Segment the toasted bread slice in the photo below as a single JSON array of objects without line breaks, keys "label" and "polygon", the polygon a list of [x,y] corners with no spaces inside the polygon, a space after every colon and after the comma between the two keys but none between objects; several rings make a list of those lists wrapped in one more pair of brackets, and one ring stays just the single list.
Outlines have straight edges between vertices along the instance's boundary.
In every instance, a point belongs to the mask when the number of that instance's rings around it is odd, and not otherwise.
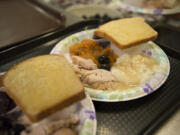
[{"label": "toasted bread slice", "polygon": [[29,118],[34,122],[38,121],[52,113],[58,110],[68,106],[80,100],[85,97],[85,93],[82,85],[79,79],[75,74],[71,66],[66,60],[63,56],[55,55],[41,55],[43,56],[38,56],[24,61],[12,67],[5,75],[3,79],[3,84],[7,92],[15,101],[22,109]]},{"label": "toasted bread slice", "polygon": [[138,44],[146,42],[150,40],[155,40],[157,37],[157,32],[150,27],[147,23],[145,23],[144,19],[139,17],[134,17],[136,18],[128,18],[116,20],[112,21],[100,26],[95,32],[94,32],[96,36],[103,37],[107,39],[116,45],[121,49],[127,48]]}]

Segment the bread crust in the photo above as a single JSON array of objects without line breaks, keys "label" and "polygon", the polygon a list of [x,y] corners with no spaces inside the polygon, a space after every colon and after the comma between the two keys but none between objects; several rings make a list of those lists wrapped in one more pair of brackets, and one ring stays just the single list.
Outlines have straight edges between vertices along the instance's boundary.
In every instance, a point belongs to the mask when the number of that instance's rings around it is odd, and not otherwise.
[{"label": "bread crust", "polygon": [[[86,97],[85,93],[83,91],[74,95],[68,99],[67,99],[56,105],[51,107],[52,108],[49,108],[40,113],[35,116],[30,115],[23,106],[17,98],[15,98],[15,97],[10,91],[10,90],[5,87],[5,89],[8,94],[14,101],[23,111],[28,117],[32,122],[36,122],[41,120],[46,117],[52,114],[58,110],[60,110],[72,104],[81,100]],[[81,89],[84,90],[84,89],[85,88]]]},{"label": "bread crust", "polygon": [[123,45],[118,42],[115,40],[113,40],[115,39],[106,33],[98,29],[93,33],[96,35],[100,37],[103,37],[107,39],[116,45],[118,48],[123,49],[129,48],[136,45],[147,42],[147,41],[154,40],[156,39],[158,34],[156,34],[156,35],[149,38],[143,39],[145,40],[140,40],[133,42],[132,43],[127,45]]},{"label": "bread crust", "polygon": [[[116,26],[117,27],[113,27],[115,28],[124,27],[126,25],[125,28],[126,27],[128,27],[128,24],[129,25],[137,23],[142,23],[146,28],[149,27],[148,29],[153,29],[148,25],[146,24],[144,18],[139,17],[135,17],[133,18],[127,18],[111,21],[103,25],[99,26],[97,30],[93,33],[96,35],[100,37],[106,38],[107,39],[113,43],[119,48],[121,49],[125,49],[139,44],[144,43],[151,40],[155,40],[157,38],[158,34],[156,31],[152,30],[153,32],[151,36],[147,37],[142,37],[142,39],[138,39],[137,37],[137,39],[133,41],[133,39],[130,43],[126,42],[128,43],[122,43],[116,40],[114,36],[113,38],[112,35],[107,32],[106,31],[106,30],[109,25],[109,30],[111,34],[111,30],[113,33],[113,30],[111,28],[112,24]],[[126,23],[125,22],[130,22],[127,24],[123,24]],[[119,36],[117,32],[116,38],[118,36]],[[125,21],[124,23],[119,23],[124,21]],[[131,29],[133,29],[132,32],[134,32],[134,28]],[[120,30],[119,33],[121,32]]]},{"label": "bread crust", "polygon": [[[23,111],[29,118],[32,122],[36,122],[43,119],[44,118],[52,114],[58,110],[62,109],[76,102],[77,102],[86,97],[84,90],[84,88],[82,88],[81,92],[77,93],[76,94],[71,96],[69,99],[65,99],[65,100],[53,106],[52,107],[45,110],[35,116],[32,115],[28,113],[26,109],[25,109],[21,103],[13,94],[6,86],[4,81],[8,73],[9,72],[6,72],[3,77],[2,82],[6,92]],[[16,64],[10,68],[9,71],[14,70],[16,68],[17,64]],[[34,58],[33,56],[32,58],[28,59],[21,62],[19,63],[23,63],[27,61],[28,60],[28,61]],[[56,54],[50,54],[53,55],[62,57],[64,57]],[[35,56],[37,57],[46,56],[50,56],[48,55],[43,55],[39,56]],[[79,79],[78,76],[77,78]]]}]

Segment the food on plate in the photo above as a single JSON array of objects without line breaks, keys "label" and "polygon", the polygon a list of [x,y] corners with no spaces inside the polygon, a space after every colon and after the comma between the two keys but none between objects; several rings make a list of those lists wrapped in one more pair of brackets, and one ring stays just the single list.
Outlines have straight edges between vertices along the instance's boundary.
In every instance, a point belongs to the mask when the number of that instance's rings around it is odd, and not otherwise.
[{"label": "food on plate", "polygon": [[115,61],[116,61],[117,55],[113,52],[111,48],[108,48],[110,47],[104,49],[104,48],[99,45],[96,41],[89,39],[85,39],[83,40],[79,43],[75,43],[74,45],[70,46],[69,50],[71,57],[74,56],[79,56],[85,59],[91,59],[98,67],[102,67],[102,65],[100,65],[105,63],[101,63],[98,59],[100,59],[98,58],[104,56],[109,59],[109,62],[105,64],[112,66]]},{"label": "food on plate", "polygon": [[116,80],[114,76],[113,76],[111,72],[107,71],[108,70],[100,69],[88,70],[81,68],[77,65],[74,65],[72,66],[75,72],[83,83],[91,85],[91,84],[99,82],[115,81]]},{"label": "food on plate", "polygon": [[116,77],[117,80],[127,85],[137,86],[143,83],[149,79],[155,72],[158,72],[159,68],[158,63],[151,57],[147,55],[140,54],[134,55],[123,54],[122,56],[118,58],[117,62],[115,63],[111,69],[112,74]]},{"label": "food on plate", "polygon": [[94,40],[103,48],[106,49],[104,48],[110,47],[110,41],[107,40],[103,38],[99,37],[94,34],[92,38]]},{"label": "food on plate", "polygon": [[[113,76],[111,72],[103,69],[98,69],[95,63],[91,62],[93,61],[89,59],[85,59],[81,57],[77,56],[72,56],[72,67],[75,72],[80,79],[84,86],[93,88],[103,88],[101,89],[106,90],[113,87],[111,86],[113,85],[106,85],[113,82],[114,83],[117,79]],[[104,84],[103,87],[102,86],[102,84]],[[103,83],[106,82],[106,84]]]},{"label": "food on plate", "polygon": [[41,55],[43,56],[38,56],[24,61],[12,67],[5,75],[3,79],[3,84],[8,94],[21,108],[30,119],[35,122],[55,112],[60,109],[62,109],[80,100],[85,97],[84,89],[82,84],[79,79],[74,72],[71,66],[63,56],[55,55]]},{"label": "food on plate", "polygon": [[143,5],[145,8],[156,9],[169,9],[174,8],[178,5],[179,1],[180,0],[145,0],[143,1]]},{"label": "food on plate", "polygon": [[[75,115],[70,116],[68,119],[65,120],[63,119],[58,119],[58,117],[55,118],[57,119],[48,119],[40,123],[38,123],[38,125],[27,126],[26,129],[21,132],[21,135],[59,135],[57,134],[62,135],[71,135],[70,133],[74,133],[72,135],[76,135],[77,133],[75,131],[75,127],[77,127],[79,123],[79,117],[78,119],[76,115]],[[26,116],[22,119],[21,118],[21,122],[25,122],[23,120]]]},{"label": "food on plate", "polygon": [[[133,18],[127,18],[109,22],[101,26],[96,30],[94,32],[92,39],[85,39],[78,43],[73,44],[69,48],[70,55],[72,59],[72,65],[73,69],[85,87],[96,89],[105,90],[119,90],[131,88],[135,87],[140,85],[152,77],[159,70],[159,66],[157,62],[152,57],[147,54],[143,53],[136,54],[128,54],[126,49],[135,45],[138,45],[147,41],[156,39],[157,35],[157,32],[151,28],[148,24],[145,23],[144,19],[139,17]],[[122,51],[118,51],[119,48]],[[116,54],[118,52],[119,56]]]},{"label": "food on plate", "polygon": [[82,57],[76,56],[72,56],[72,61],[74,64],[79,65],[79,66],[84,68],[85,69],[90,70],[97,69],[97,65],[90,59],[83,59]]},{"label": "food on plate", "polygon": [[[86,87],[97,89],[106,90],[120,90],[135,87],[143,83],[149,79],[154,74],[159,71],[159,67],[157,62],[152,58],[149,56],[145,54],[143,54],[129,55],[125,53],[118,58],[115,64],[112,65],[111,71],[109,71],[101,69],[90,69],[90,70],[86,68],[85,69],[83,65],[78,65],[78,61],[76,64],[74,62],[72,66],[75,72],[80,79],[81,81],[84,85]],[[85,60],[83,61],[89,61],[87,60],[83,59]]]},{"label": "food on plate", "polygon": [[123,90],[128,89],[134,87],[134,85],[128,84],[121,82],[116,79],[115,80],[117,81],[113,81],[101,82],[96,82],[91,85],[87,85],[88,87],[100,90]]},{"label": "food on plate", "polygon": [[59,130],[54,133],[53,135],[76,135],[76,133],[72,130],[68,128],[63,128]]},{"label": "food on plate", "polygon": [[58,133],[62,133],[59,135],[71,135],[70,133],[74,133],[72,135],[77,135],[76,129],[80,122],[79,118],[74,114],[71,115],[65,119],[60,119],[58,115],[54,118],[44,120],[38,123],[34,124],[28,119],[28,117],[20,112],[16,112],[16,115],[18,115],[18,118],[16,118],[10,115],[0,116],[0,134],[3,135],[58,135]]},{"label": "food on plate", "polygon": [[128,18],[115,20],[102,25],[94,32],[97,36],[106,38],[107,39],[113,43],[118,47],[121,49],[127,48],[142,43],[146,42],[150,40],[155,40],[157,36],[157,32],[150,27],[147,23],[145,23],[144,19],[139,17],[135,17],[133,18]]}]

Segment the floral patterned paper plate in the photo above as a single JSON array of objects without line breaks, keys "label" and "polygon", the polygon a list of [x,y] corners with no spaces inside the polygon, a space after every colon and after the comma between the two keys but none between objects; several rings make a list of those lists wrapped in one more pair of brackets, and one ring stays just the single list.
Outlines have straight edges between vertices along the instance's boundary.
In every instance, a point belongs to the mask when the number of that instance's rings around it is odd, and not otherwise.
[{"label": "floral patterned paper plate", "polygon": [[144,0],[112,0],[111,4],[108,6],[116,9],[117,9],[121,8],[126,10],[129,11],[140,13],[148,14],[163,15],[173,14],[180,13],[180,2],[176,8],[168,9],[153,9],[145,8],[141,7]]},{"label": "floral patterned paper plate", "polygon": [[[150,94],[158,89],[166,80],[169,74],[170,68],[170,66],[168,58],[161,48],[154,43],[152,42],[147,42],[147,43],[139,45],[138,46],[129,48],[122,51],[114,46],[116,45],[111,44],[111,48],[115,51],[116,54],[120,55],[125,52],[127,52],[130,54],[134,54],[145,53],[150,56],[155,60],[156,60],[159,65],[160,69],[160,71],[155,74],[146,82],[137,87],[132,88],[124,90],[109,90],[105,91],[101,90],[97,90],[90,88],[85,87],[86,92],[89,94],[92,99],[93,100],[97,101],[112,102],[126,101],[142,97]],[[74,44],[74,43],[79,42],[84,39],[92,39],[93,34],[95,30],[85,30],[87,31],[82,31],[78,33],[72,35],[59,42],[53,49],[50,54],[57,54],[65,56],[69,62],[72,62],[71,58],[69,54],[69,47]]]},{"label": "floral patterned paper plate", "polygon": [[66,108],[60,112],[62,114],[60,114],[63,119],[66,115],[67,117],[73,115],[71,114],[78,115],[76,116],[80,119],[80,123],[77,128],[78,135],[96,135],[97,123],[96,114],[94,106],[92,101],[88,94],[86,94],[86,98],[77,103],[74,104],[69,107]]},{"label": "floral patterned paper plate", "polygon": [[96,135],[97,123],[96,114],[94,106],[91,99],[88,94],[86,94],[86,98],[77,103],[74,104],[69,107],[68,107],[61,111],[59,116],[63,117],[62,118],[62,119],[67,117],[67,118],[73,114],[77,116],[80,120],[80,123],[77,128],[78,135]]}]

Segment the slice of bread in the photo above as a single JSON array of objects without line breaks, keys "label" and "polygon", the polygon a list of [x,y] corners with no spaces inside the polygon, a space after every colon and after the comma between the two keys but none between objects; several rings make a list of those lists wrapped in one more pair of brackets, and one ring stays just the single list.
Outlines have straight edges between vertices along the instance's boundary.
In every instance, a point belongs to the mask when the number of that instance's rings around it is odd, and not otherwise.
[{"label": "slice of bread", "polygon": [[116,45],[121,49],[127,48],[138,44],[146,42],[150,40],[155,40],[157,37],[157,32],[150,27],[147,23],[145,23],[144,19],[139,17],[136,17],[132,18],[128,18],[116,20],[112,21],[100,26],[94,33],[96,35],[100,37],[103,37],[107,39]]},{"label": "slice of bread", "polygon": [[79,79],[74,72],[70,65],[63,56],[55,55],[41,55],[43,56],[38,56],[24,61],[12,67],[5,75],[3,79],[3,84],[7,92],[15,101],[32,121],[35,122],[53,113],[58,110],[68,106],[80,100],[85,97],[85,93],[82,85]]}]

